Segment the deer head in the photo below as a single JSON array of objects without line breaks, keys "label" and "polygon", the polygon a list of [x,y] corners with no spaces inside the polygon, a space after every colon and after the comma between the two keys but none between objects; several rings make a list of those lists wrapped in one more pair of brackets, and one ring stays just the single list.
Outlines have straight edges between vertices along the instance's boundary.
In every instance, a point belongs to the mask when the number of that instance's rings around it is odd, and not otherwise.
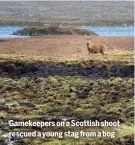
[{"label": "deer head", "polygon": [[91,34],[90,38],[87,38],[86,33],[85,34],[85,39],[87,42],[87,44],[91,44],[92,36],[91,38],[92,34]]}]

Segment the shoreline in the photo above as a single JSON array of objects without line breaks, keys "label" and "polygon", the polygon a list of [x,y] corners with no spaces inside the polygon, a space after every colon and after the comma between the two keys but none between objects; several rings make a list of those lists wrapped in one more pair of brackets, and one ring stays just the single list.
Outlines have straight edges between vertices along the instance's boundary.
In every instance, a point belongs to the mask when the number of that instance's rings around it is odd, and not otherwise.
[{"label": "shoreline", "polygon": [[[104,36],[113,37],[122,36],[120,37],[129,36],[134,36],[134,29],[133,31],[131,30],[135,28],[132,26],[122,27],[116,26],[118,27],[102,27],[94,26],[96,27],[88,26],[71,27],[69,26],[66,27],[62,26],[57,26],[57,28],[53,33],[55,34],[52,35],[67,35],[65,34],[71,32],[73,34],[67,34],[70,35],[74,35],[74,33],[76,33],[76,35],[83,35],[83,33],[87,33],[88,36],[88,33],[93,33],[93,35]],[[46,26],[39,26],[31,27],[13,26],[0,26],[0,28],[3,28],[3,30],[1,29],[0,35],[0,39],[9,38],[28,38],[33,36],[36,37],[36,36],[40,37],[48,37],[46,36],[51,35],[53,34],[50,34],[53,30],[46,28]],[[79,31],[78,32],[73,32],[72,29],[75,30]],[[35,33],[39,33],[39,35],[35,35]],[[52,28],[51,27],[54,25],[48,27]],[[40,32],[42,29],[42,33]],[[8,31],[6,30],[7,28],[8,30]],[[27,34],[27,35],[25,34],[26,32]],[[41,30],[38,29],[40,28]],[[122,28],[122,33],[121,31]],[[5,34],[4,32],[5,30]],[[3,38],[2,36],[3,34]],[[55,29],[55,26],[54,27]],[[128,31],[130,32],[127,32]],[[61,34],[62,33],[64,34]]]},{"label": "shoreline", "polygon": [[[94,28],[99,27],[104,27],[102,28],[107,27],[112,28],[119,27],[123,27],[121,28],[126,27],[134,27],[134,24],[129,24],[125,26],[125,23],[120,25],[90,25],[88,24],[84,25],[86,24],[82,24],[78,25],[80,24],[76,25],[63,24],[59,24],[55,23],[57,24],[53,23],[55,24],[48,23],[47,25],[60,25],[74,27],[78,27],[76,28],[81,27],[96,27]],[[3,25],[0,24],[0,27],[24,27],[22,28],[29,27],[39,26],[43,26],[46,24],[32,25],[8,25],[10,24],[6,25],[5,24]]]}]

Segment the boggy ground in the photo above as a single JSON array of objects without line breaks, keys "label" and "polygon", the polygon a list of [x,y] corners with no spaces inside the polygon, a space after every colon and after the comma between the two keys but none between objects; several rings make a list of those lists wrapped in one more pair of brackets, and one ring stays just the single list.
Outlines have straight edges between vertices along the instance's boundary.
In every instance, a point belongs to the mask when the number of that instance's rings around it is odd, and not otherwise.
[{"label": "boggy ground", "polygon": [[52,61],[44,62],[39,61],[35,62],[27,62],[15,60],[10,61],[8,60],[0,62],[0,75],[1,77],[18,78],[16,79],[23,77],[37,78],[41,77],[58,76],[63,76],[61,77],[68,76],[76,76],[92,78],[102,78],[107,79],[111,77],[123,77],[121,78],[128,77],[133,77],[134,73],[134,66],[133,64],[126,61],[122,61],[98,60],[76,61],[56,62]]},{"label": "boggy ground", "polygon": [[[6,140],[2,135],[10,131],[36,130],[45,131],[47,130],[44,128],[17,128],[9,127],[6,121],[10,119],[21,120],[29,120],[27,119],[45,121],[45,120],[54,121],[60,120],[60,121],[73,119],[80,120],[84,120],[86,119],[104,121],[102,120],[115,121],[120,120],[121,126],[117,127],[94,128],[64,127],[48,128],[49,131],[65,131],[69,130],[73,131],[80,130],[90,131],[107,130],[116,132],[116,138],[82,138],[78,139],[70,138],[59,139],[55,138],[43,138],[45,139],[37,138],[25,138],[23,139],[13,138],[16,145],[65,145],[118,145],[133,145],[133,119],[134,115],[133,106],[133,97],[134,93],[133,86],[133,74],[134,70],[133,61],[133,56],[131,38],[125,38],[130,40],[130,41],[123,43],[128,44],[124,50],[124,45],[118,49],[110,49],[106,55],[110,57],[103,58],[98,55],[95,56],[99,56],[93,60],[87,58],[81,59],[70,59],[66,58],[61,60],[54,57],[31,56],[18,54],[11,54],[11,50],[8,54],[0,54],[0,97],[1,101],[0,106],[0,122],[1,120],[0,129],[1,129],[0,134],[1,137],[0,144],[4,145],[8,144],[8,139]],[[7,43],[15,41],[17,45],[21,39],[13,39],[6,42],[2,42],[0,45],[7,45]],[[22,39],[25,42],[24,40],[28,41],[37,40],[34,38]],[[26,55],[25,47],[21,47],[20,51],[24,52]],[[116,46],[116,43],[111,43],[112,46]],[[62,47],[63,42],[59,43]],[[109,40],[112,38],[105,37]],[[36,39],[42,39],[44,37]],[[110,50],[113,50],[112,54]],[[9,50],[3,49],[5,51]]]}]

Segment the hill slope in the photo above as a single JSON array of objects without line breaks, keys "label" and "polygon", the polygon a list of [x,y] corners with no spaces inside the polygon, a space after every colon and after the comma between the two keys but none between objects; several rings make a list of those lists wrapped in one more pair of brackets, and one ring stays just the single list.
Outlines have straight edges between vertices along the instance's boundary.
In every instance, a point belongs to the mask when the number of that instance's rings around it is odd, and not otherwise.
[{"label": "hill slope", "polygon": [[70,2],[72,1],[68,2],[67,1],[63,2],[46,2],[48,1],[40,2],[2,2],[1,0],[0,5],[0,25],[7,25],[12,24],[25,25],[27,24],[32,25],[37,25],[47,23],[55,23],[66,24],[87,25],[107,25],[111,26],[116,25],[129,24],[127,25],[133,24],[134,20],[133,12],[134,10],[133,3],[132,1],[124,2],[121,1],[117,2],[103,2],[105,1],[97,2],[91,2],[93,1],[85,2]]}]

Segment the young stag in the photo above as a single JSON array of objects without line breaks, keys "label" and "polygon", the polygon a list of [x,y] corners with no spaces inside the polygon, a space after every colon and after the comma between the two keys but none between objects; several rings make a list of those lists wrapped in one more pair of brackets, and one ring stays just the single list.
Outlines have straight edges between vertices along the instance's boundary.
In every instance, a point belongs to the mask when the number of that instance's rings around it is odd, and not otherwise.
[{"label": "young stag", "polygon": [[104,56],[104,52],[106,48],[106,46],[101,44],[92,44],[91,41],[92,37],[88,39],[87,37],[86,39],[86,32],[85,34],[85,38],[87,41],[87,48],[90,54],[91,52],[92,56],[92,60],[93,58],[93,54],[96,53],[101,53],[102,55],[103,56]]}]

